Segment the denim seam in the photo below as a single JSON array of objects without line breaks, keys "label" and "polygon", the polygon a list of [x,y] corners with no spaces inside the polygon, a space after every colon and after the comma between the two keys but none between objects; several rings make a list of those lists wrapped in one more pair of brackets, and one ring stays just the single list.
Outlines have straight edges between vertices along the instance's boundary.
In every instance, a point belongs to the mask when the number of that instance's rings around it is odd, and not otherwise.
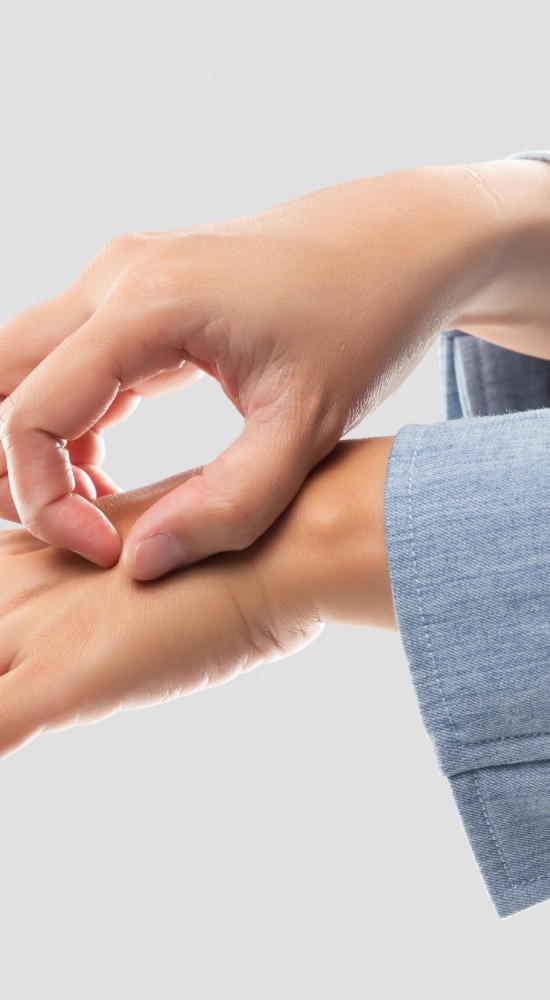
[{"label": "denim seam", "polygon": [[482,797],[477,777],[474,771],[473,776],[477,794],[490,835],[511,887],[516,888],[550,877],[550,871],[528,879],[515,882],[512,877],[509,869],[504,859],[503,853],[500,847],[490,822],[485,803]]},{"label": "denim seam", "polygon": [[458,363],[457,354],[457,345],[454,337],[452,346],[453,352],[453,364],[461,408],[464,418],[471,418],[473,415],[467,390],[463,368],[462,364]]},{"label": "denim seam", "polygon": [[487,385],[485,357],[482,347],[483,342],[477,339],[475,343],[478,362],[478,367],[480,374],[480,379],[483,398],[483,410],[485,414],[489,413]]},{"label": "denim seam", "polygon": [[457,730],[456,725],[452,717],[442,689],[441,682],[430,640],[427,624],[424,613],[420,590],[415,547],[414,540],[414,532],[412,510],[412,488],[414,472],[417,454],[428,425],[424,425],[420,432],[412,459],[408,487],[409,509],[410,542],[413,559],[413,568],[420,613],[426,637],[427,648],[431,659],[440,695],[449,721],[453,729],[457,741],[461,743]]},{"label": "denim seam", "polygon": [[[443,691],[440,677],[430,639],[429,631],[425,615],[421,596],[414,538],[412,495],[412,486],[417,455],[424,435],[429,425],[424,425],[419,434],[411,465],[408,487],[410,535],[410,541],[413,560],[414,575],[421,617],[425,633],[427,646],[443,705],[457,741],[461,746],[465,747],[482,743],[493,743],[502,740],[522,739],[527,736],[550,735],[546,733],[526,734],[521,736],[505,737],[490,740],[476,741],[476,743],[466,743],[459,737],[456,724],[451,714],[450,709]],[[511,888],[517,888],[534,883],[550,876],[549,872],[524,880],[514,881],[490,822],[486,806],[482,796],[476,773],[472,772],[479,801],[490,836]]]},{"label": "denim seam", "polygon": [[426,636],[426,642],[439,692],[447,716],[453,731],[455,740],[461,747],[468,748],[474,746],[486,745],[506,741],[513,741],[542,736],[550,736],[550,732],[546,731],[533,732],[510,736],[504,736],[473,741],[464,741],[459,735],[457,727],[452,715],[442,687],[440,675],[437,666],[433,650],[430,643],[429,633],[421,596],[414,538],[412,494],[412,486],[417,455],[424,435],[430,425],[423,425],[420,431],[411,464],[408,486],[410,537],[410,542],[413,559],[413,566],[420,613]]},{"label": "denim seam", "polygon": [[486,824],[500,860],[511,886],[515,885],[514,884],[511,874],[506,863],[501,849],[497,840],[490,822],[485,804],[481,794],[477,776],[474,771],[473,776],[476,788],[477,795],[482,809]]}]

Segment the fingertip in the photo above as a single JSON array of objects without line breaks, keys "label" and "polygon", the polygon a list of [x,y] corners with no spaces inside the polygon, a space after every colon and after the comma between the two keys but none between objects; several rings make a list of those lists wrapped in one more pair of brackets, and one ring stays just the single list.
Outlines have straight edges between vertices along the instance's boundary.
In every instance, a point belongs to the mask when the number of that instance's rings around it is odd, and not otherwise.
[{"label": "fingertip", "polygon": [[39,536],[44,541],[70,550],[91,562],[103,568],[110,568],[118,562],[122,548],[122,540],[115,526],[97,506],[76,493],[72,493],[61,498],[47,506],[42,512],[41,532]]},{"label": "fingertip", "polygon": [[98,556],[90,558],[90,557],[81,553],[77,553],[96,565],[101,568],[106,569],[113,568],[120,560],[120,555],[114,556],[112,554],[108,556]]},{"label": "fingertip", "polygon": [[136,543],[125,544],[122,556],[123,567],[130,576],[139,581],[146,581],[155,580],[173,570],[185,566],[188,561],[173,535],[168,532],[159,532]]},{"label": "fingertip", "polygon": [[92,482],[96,491],[96,496],[89,498],[95,500],[103,497],[124,492],[122,488],[115,483],[102,468],[87,465],[82,467]]},{"label": "fingertip", "polygon": [[73,466],[73,471],[75,482],[75,492],[76,492],[87,500],[93,500],[97,499],[97,491],[94,482],[85,470],[81,467]]}]

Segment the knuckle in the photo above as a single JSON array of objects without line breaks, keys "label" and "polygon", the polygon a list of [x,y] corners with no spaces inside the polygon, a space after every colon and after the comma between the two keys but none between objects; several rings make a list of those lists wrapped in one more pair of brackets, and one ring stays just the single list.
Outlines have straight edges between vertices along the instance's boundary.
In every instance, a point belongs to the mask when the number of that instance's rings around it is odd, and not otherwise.
[{"label": "knuckle", "polygon": [[162,268],[156,260],[140,260],[132,262],[125,272],[121,283],[121,287],[126,287],[131,286],[133,292],[139,292],[145,298],[149,299],[155,296],[161,289],[164,279]]},{"label": "knuckle", "polygon": [[109,257],[115,257],[122,260],[132,257],[141,247],[143,243],[143,236],[138,232],[130,232],[117,235],[108,240],[100,252]]},{"label": "knuckle", "polygon": [[142,240],[139,233],[127,233],[113,237],[107,241],[92,258],[79,276],[78,281],[90,282],[99,281],[102,277],[115,275],[126,269],[140,252],[142,245]]},{"label": "knuckle", "polygon": [[171,315],[174,309],[184,305],[196,309],[202,302],[203,270],[197,264],[195,244],[186,245],[184,253],[180,244],[152,239],[155,234],[137,232],[115,237],[106,243],[88,266],[85,284],[97,295],[98,290],[105,297],[112,299],[128,308],[144,309],[162,315]]},{"label": "knuckle", "polygon": [[126,273],[126,280],[132,285],[133,291],[138,293],[144,300],[162,303],[168,301],[172,301],[175,295],[179,295],[186,290],[187,284],[185,269],[179,260],[140,259],[131,264]]}]

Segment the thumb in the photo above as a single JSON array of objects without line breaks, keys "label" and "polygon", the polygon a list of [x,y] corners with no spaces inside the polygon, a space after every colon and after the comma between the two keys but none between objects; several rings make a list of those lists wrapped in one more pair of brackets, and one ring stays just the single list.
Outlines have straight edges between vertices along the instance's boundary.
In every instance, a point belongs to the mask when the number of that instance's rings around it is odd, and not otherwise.
[{"label": "thumb", "polygon": [[313,435],[303,420],[289,418],[288,412],[268,420],[264,411],[253,411],[247,418],[240,436],[211,463],[202,467],[192,478],[163,497],[148,509],[134,524],[125,542],[121,558],[124,568],[136,580],[153,580],[175,568],[191,564],[217,552],[247,548],[268,528],[295,496],[313,465],[320,461],[336,442],[331,442],[316,455],[312,441]]}]

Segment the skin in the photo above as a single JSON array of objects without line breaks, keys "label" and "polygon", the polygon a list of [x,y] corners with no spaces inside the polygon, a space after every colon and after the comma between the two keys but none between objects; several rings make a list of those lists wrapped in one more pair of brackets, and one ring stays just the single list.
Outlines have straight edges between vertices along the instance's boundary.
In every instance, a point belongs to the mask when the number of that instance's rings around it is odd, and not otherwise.
[{"label": "skin", "polygon": [[[108,243],[66,290],[45,303],[30,308],[0,329],[0,442],[0,516],[20,521],[38,539],[75,551],[100,566],[112,567],[120,557],[124,571],[137,580],[148,580],[221,551],[241,551],[258,539],[295,497],[307,475],[349,429],[390,395],[414,368],[441,330],[457,327],[498,344],[542,356],[548,351],[550,224],[550,166],[530,160],[500,160],[481,163],[415,168],[359,180],[318,191],[250,217],[183,230],[126,234]],[[241,435],[212,462],[159,499],[138,518],[124,539],[92,499],[115,488],[100,469],[104,454],[101,430],[128,416],[142,397],[179,389],[203,373],[215,378],[244,419]],[[145,541],[157,535],[156,554]]]},{"label": "skin", "polygon": [[[387,467],[393,436],[341,442],[311,473],[296,498],[262,537],[244,551],[217,554],[187,569],[179,569],[154,582],[133,581],[119,564],[106,570],[61,547],[47,545],[22,528],[0,532],[0,758],[9,755],[40,734],[101,720],[119,711],[145,707],[225,682],[262,663],[289,655],[318,637],[324,621],[359,624],[396,631],[385,543],[383,500]],[[136,520],[158,500],[197,471],[193,470],[140,490],[107,496],[93,501],[125,539]]]}]

